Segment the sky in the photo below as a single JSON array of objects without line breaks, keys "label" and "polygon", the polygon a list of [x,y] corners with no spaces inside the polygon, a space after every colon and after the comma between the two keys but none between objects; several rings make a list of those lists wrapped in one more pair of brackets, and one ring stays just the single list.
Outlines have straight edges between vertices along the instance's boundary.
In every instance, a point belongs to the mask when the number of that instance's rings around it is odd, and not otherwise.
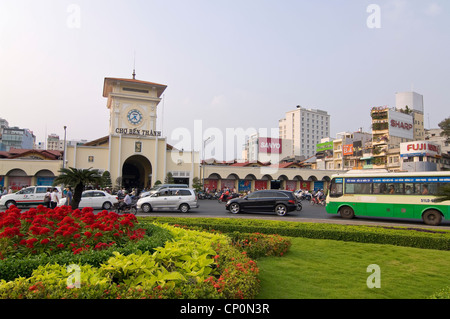
[{"label": "sky", "polygon": [[436,128],[439,122],[450,115],[450,0],[307,0],[226,0],[126,0],[57,1],[53,0],[0,0],[0,117],[6,119],[10,125],[33,130],[38,143],[54,132],[62,138],[67,125],[67,139],[93,140],[108,135],[109,115],[102,92],[105,77],[131,78],[134,65],[137,79],[168,85],[158,109],[158,128],[172,145],[178,142],[175,132],[181,127],[193,132],[195,123],[201,120],[202,130],[235,128],[278,131],[278,121],[297,106],[327,111],[331,116],[331,138],[340,132],[371,131],[370,109],[375,106],[395,106],[395,93],[412,90],[424,96],[425,128]]}]

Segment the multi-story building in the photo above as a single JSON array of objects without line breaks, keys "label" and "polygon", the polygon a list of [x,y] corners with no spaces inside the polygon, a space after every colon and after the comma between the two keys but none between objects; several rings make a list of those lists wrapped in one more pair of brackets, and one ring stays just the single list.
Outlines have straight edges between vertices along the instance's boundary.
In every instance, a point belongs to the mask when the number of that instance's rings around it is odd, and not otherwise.
[{"label": "multi-story building", "polygon": [[441,129],[437,128],[435,129],[429,129],[425,130],[425,140],[432,142],[439,145],[443,154],[449,154],[450,152],[450,144],[447,137],[440,134],[444,131]]},{"label": "multi-story building", "polygon": [[260,137],[258,133],[250,136],[246,141],[242,155],[244,162],[266,162],[277,163],[287,157],[291,156],[292,141],[279,138]]},{"label": "multi-story building", "polygon": [[295,110],[287,112],[284,119],[279,120],[279,137],[283,139],[292,141],[292,147],[290,156],[304,156],[307,158],[316,155],[316,145],[324,138],[328,137],[330,134],[330,115],[325,111],[314,109],[309,109],[298,106]]},{"label": "multi-story building", "polygon": [[322,139],[320,144],[317,145],[317,169],[349,170],[356,169],[362,169],[364,164],[362,158],[366,144],[371,142],[372,138],[372,134],[361,130],[356,132],[346,132],[338,133],[335,139]]},{"label": "multi-story building", "polygon": [[34,149],[35,137],[33,132],[28,129],[21,129],[17,127],[5,127],[2,132],[1,149],[5,151],[8,151],[13,148],[20,149]]},{"label": "multi-story building", "polygon": [[421,140],[425,138],[424,121],[424,102],[423,96],[415,92],[403,92],[399,93],[396,93],[396,109],[400,111],[401,110],[406,113],[412,115],[414,124],[413,133],[413,140]]},{"label": "multi-story building", "polygon": [[64,149],[64,140],[60,140],[59,136],[56,134],[49,134],[47,138],[47,150],[56,150],[63,151]]}]

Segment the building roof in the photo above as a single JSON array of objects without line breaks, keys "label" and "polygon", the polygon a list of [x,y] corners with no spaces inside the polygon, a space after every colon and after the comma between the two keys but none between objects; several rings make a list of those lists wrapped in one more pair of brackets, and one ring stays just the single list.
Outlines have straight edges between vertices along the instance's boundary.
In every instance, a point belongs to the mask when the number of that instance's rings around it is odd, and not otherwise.
[{"label": "building roof", "polygon": [[159,98],[167,87],[167,85],[151,82],[134,79],[119,78],[105,77],[104,82],[103,97],[108,97],[108,95],[112,90],[112,85],[116,82],[125,82],[129,83],[138,84],[149,87],[155,87],[157,91],[157,93]]},{"label": "building roof", "polygon": [[47,160],[60,160],[63,153],[61,151],[53,150],[49,150],[27,149],[19,149],[11,148],[9,152],[0,152],[0,157],[4,158],[11,159],[25,158],[33,156],[41,158]]}]

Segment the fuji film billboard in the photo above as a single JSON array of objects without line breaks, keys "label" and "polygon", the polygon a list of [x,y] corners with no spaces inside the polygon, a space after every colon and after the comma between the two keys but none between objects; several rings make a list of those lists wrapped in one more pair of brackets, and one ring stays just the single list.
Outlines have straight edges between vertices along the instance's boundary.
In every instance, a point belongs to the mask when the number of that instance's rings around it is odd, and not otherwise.
[{"label": "fuji film billboard", "polygon": [[282,152],[282,140],[278,138],[259,138],[259,153],[276,154],[281,154]]}]

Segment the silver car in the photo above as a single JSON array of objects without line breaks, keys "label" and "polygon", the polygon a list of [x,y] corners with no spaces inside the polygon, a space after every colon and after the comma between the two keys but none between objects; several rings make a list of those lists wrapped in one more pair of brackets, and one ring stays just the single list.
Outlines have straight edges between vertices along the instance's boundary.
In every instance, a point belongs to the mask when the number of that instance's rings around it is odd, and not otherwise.
[{"label": "silver car", "polygon": [[139,199],[137,203],[137,208],[138,210],[142,209],[143,212],[146,213],[156,210],[164,209],[165,210],[179,210],[184,213],[187,213],[190,209],[199,207],[197,195],[193,189],[185,188],[164,188],[149,196]]}]

